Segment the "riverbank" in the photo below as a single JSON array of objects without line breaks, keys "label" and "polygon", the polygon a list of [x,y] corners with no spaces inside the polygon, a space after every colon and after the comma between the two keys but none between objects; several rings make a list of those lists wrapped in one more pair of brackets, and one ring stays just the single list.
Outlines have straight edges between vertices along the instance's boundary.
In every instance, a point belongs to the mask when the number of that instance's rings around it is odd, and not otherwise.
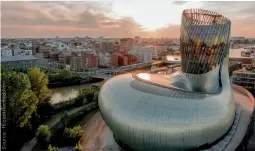
[{"label": "riverbank", "polygon": [[102,80],[97,80],[93,82],[87,82],[83,84],[69,86],[65,87],[55,88],[51,89],[52,94],[51,99],[51,104],[55,104],[61,102],[69,100],[76,97],[79,91],[80,90],[86,88],[90,88],[91,85],[94,84],[102,82]]},{"label": "riverbank", "polygon": [[89,83],[93,83],[97,82],[102,81],[102,79],[88,78],[81,78],[79,79],[75,79],[67,81],[67,79],[65,82],[61,81],[61,82],[50,83],[48,84],[48,88],[52,89],[55,88],[67,87],[72,86],[84,84]]}]

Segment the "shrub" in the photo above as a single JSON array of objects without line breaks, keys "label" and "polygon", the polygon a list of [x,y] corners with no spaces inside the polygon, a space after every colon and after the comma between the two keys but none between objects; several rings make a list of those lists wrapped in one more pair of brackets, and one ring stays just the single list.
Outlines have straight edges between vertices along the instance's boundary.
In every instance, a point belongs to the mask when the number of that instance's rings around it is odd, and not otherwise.
[{"label": "shrub", "polygon": [[43,145],[46,145],[49,141],[51,136],[51,132],[49,130],[48,126],[44,125],[40,125],[38,129],[37,128],[36,137],[37,141]]},{"label": "shrub", "polygon": [[65,140],[67,141],[65,142],[69,145],[74,145],[80,138],[84,132],[84,131],[81,126],[76,126],[72,128],[65,128],[63,135]]},{"label": "shrub", "polygon": [[57,112],[69,109],[75,106],[75,99],[71,99],[67,101],[64,101],[51,105],[53,109]]},{"label": "shrub", "polygon": [[88,102],[86,98],[84,98],[82,104],[83,105],[87,104]]},{"label": "shrub", "polygon": [[81,90],[80,90],[78,94],[77,99],[81,99],[86,98],[88,102],[92,102],[94,97],[94,93],[98,90],[94,89],[90,89],[86,88]]},{"label": "shrub", "polygon": [[71,138],[81,137],[84,131],[81,126],[75,126],[72,128],[66,128],[64,131],[64,136]]},{"label": "shrub", "polygon": [[58,151],[58,148],[53,146],[52,148],[51,143],[48,147],[47,151]]},{"label": "shrub", "polygon": [[78,142],[75,147],[74,151],[82,151],[82,147],[80,146],[79,142]]}]

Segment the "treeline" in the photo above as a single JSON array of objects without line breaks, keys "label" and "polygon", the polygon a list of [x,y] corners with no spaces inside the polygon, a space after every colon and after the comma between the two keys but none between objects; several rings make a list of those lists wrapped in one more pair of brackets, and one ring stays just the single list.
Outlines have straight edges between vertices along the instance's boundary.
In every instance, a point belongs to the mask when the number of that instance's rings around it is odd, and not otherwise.
[{"label": "treeline", "polygon": [[[1,77],[2,81],[1,82],[1,87],[2,89],[1,94],[5,96],[4,98],[2,97],[1,101],[2,105],[4,104],[5,110],[4,115],[6,118],[6,129],[3,130],[6,132],[6,142],[7,142],[6,146],[7,150],[17,150],[30,138],[34,136],[34,132],[41,123],[40,119],[41,115],[36,110],[44,103],[50,100],[51,93],[47,86],[48,82],[47,76],[42,72],[41,72],[39,68],[33,68],[28,70],[27,74],[19,72],[3,72],[2,70]],[[1,111],[3,112],[3,108]]]},{"label": "treeline", "polygon": [[81,77],[78,73],[63,69],[56,72],[51,72],[47,73],[49,80],[48,88],[54,88],[67,86],[83,84],[88,82],[92,80],[89,76],[87,77]]}]

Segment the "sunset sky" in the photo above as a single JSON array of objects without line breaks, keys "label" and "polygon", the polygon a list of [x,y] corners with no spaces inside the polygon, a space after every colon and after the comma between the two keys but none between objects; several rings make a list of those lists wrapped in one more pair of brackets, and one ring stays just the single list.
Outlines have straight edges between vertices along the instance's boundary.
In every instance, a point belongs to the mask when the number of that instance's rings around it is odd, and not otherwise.
[{"label": "sunset sky", "polygon": [[251,38],[255,38],[255,2],[207,2],[203,1],[199,2],[193,1],[186,2],[182,1],[156,0],[114,0],[110,1],[104,0],[99,1],[63,2],[1,2],[1,34],[2,38],[13,38],[18,37],[22,38],[53,37],[73,37],[77,36],[82,37],[88,36],[93,37],[97,37],[101,36],[108,37],[132,37],[136,36],[147,37],[158,37],[179,38],[181,18],[182,10],[190,8],[201,8],[215,11],[224,15],[232,21],[232,36],[243,36]]}]

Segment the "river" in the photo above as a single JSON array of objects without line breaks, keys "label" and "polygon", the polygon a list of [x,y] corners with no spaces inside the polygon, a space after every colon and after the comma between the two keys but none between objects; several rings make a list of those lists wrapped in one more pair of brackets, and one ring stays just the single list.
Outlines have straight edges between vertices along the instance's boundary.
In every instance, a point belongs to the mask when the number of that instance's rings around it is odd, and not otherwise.
[{"label": "river", "polygon": [[68,99],[76,97],[79,90],[85,88],[90,88],[90,85],[96,83],[101,83],[99,82],[89,82],[91,83],[86,83],[84,84],[71,86],[65,87],[55,88],[51,89],[52,93],[51,102],[52,104],[59,103],[59,102],[68,100]]}]

